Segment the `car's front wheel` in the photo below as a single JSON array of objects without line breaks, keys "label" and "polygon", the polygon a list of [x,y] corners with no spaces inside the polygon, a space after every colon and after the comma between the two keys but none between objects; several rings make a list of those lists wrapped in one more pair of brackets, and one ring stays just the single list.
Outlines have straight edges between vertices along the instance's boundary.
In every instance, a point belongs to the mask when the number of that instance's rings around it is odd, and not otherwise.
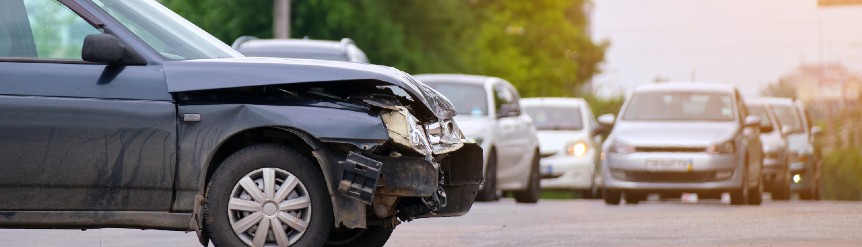
[{"label": "car's front wheel", "polygon": [[762,175],[758,177],[758,181],[757,185],[753,188],[749,188],[748,199],[748,204],[753,205],[760,205],[762,204],[762,200],[764,189],[764,180]]},{"label": "car's front wheel", "polygon": [[205,229],[216,246],[321,246],[329,235],[333,220],[331,204],[322,173],[308,158],[288,147],[270,144],[262,144],[244,148],[227,158],[215,172],[208,184],[204,209]]},{"label": "car's front wheel", "polygon": [[523,203],[534,203],[538,202],[540,195],[540,180],[541,180],[539,168],[540,163],[539,160],[539,153],[535,152],[533,156],[528,182],[527,188],[521,191],[514,191],[514,197],[516,202]]},{"label": "car's front wheel", "polygon": [[748,202],[749,194],[748,183],[749,185],[748,176],[749,176],[747,166],[743,170],[743,174],[742,183],[739,189],[733,190],[735,191],[730,192],[730,205],[744,205]]},{"label": "car's front wheel", "polygon": [[606,204],[609,205],[619,205],[621,201],[622,197],[622,195],[621,191],[604,188],[603,189],[603,198]]},{"label": "car's front wheel", "polygon": [[784,168],[784,173],[780,175],[782,179],[780,183],[777,183],[777,187],[774,188],[772,196],[774,200],[778,200],[785,201],[790,199],[790,193],[791,195],[790,187],[791,175],[789,165]]}]

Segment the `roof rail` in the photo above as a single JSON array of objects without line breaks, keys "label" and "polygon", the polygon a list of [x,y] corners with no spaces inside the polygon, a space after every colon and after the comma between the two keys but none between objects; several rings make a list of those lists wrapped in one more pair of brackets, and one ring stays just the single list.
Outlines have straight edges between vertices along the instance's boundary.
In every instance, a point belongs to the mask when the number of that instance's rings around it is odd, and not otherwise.
[{"label": "roof rail", "polygon": [[231,46],[232,48],[236,50],[237,49],[244,43],[251,40],[257,40],[258,38],[254,36],[241,36],[235,40]]}]

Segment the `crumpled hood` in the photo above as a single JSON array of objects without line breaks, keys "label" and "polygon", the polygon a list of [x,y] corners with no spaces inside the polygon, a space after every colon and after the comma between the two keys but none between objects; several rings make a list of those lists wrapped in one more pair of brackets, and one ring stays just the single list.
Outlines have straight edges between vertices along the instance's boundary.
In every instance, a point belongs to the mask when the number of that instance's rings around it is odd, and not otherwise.
[{"label": "crumpled hood", "polygon": [[731,139],[738,130],[736,122],[618,122],[614,127],[611,137],[615,140],[619,140],[631,145],[638,146],[677,147],[698,147],[713,144]]},{"label": "crumpled hood", "polygon": [[[536,133],[540,144],[540,152],[543,154],[549,154],[561,152],[564,152],[567,145],[576,143],[580,141],[589,143],[588,136],[585,130],[571,131],[563,131],[541,130]],[[591,149],[595,147],[587,147]]]},{"label": "crumpled hood", "polygon": [[427,109],[418,109],[428,111],[439,119],[449,119],[455,115],[454,107],[445,97],[428,86],[414,79],[411,75],[391,67],[367,64],[332,61],[301,59],[267,58],[223,58],[164,62],[164,68],[167,81],[168,91],[172,93],[215,89],[316,82],[340,82],[354,80],[375,80],[400,87],[414,98],[419,100]]}]

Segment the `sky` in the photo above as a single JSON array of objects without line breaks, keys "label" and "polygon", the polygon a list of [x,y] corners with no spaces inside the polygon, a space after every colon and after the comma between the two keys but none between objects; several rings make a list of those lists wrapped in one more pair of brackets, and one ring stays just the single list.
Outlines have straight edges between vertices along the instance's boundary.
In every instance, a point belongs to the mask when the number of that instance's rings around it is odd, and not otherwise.
[{"label": "sky", "polygon": [[802,63],[835,62],[843,63],[852,71],[862,72],[862,5],[835,7],[817,7],[817,0],[593,0],[595,4],[592,14],[592,34],[595,40],[608,40],[611,44],[602,67],[603,73],[593,78],[593,89],[601,96],[611,96],[628,93],[638,85],[652,82],[658,77],[679,81],[729,83],[739,87],[745,95],[756,96],[764,86],[790,72]]}]

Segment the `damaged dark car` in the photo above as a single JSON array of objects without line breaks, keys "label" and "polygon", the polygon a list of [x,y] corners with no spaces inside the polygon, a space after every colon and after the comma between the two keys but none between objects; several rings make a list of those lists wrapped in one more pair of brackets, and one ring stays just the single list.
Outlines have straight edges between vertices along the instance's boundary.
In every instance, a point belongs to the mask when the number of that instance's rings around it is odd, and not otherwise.
[{"label": "damaged dark car", "polygon": [[0,139],[0,228],[59,228],[82,229],[112,227],[196,231],[203,245],[212,240],[216,246],[382,246],[399,223],[421,218],[459,216],[469,212],[482,178],[482,149],[466,140],[453,119],[455,112],[447,98],[403,72],[389,67],[332,61],[246,58],[153,0],[0,0]]}]

